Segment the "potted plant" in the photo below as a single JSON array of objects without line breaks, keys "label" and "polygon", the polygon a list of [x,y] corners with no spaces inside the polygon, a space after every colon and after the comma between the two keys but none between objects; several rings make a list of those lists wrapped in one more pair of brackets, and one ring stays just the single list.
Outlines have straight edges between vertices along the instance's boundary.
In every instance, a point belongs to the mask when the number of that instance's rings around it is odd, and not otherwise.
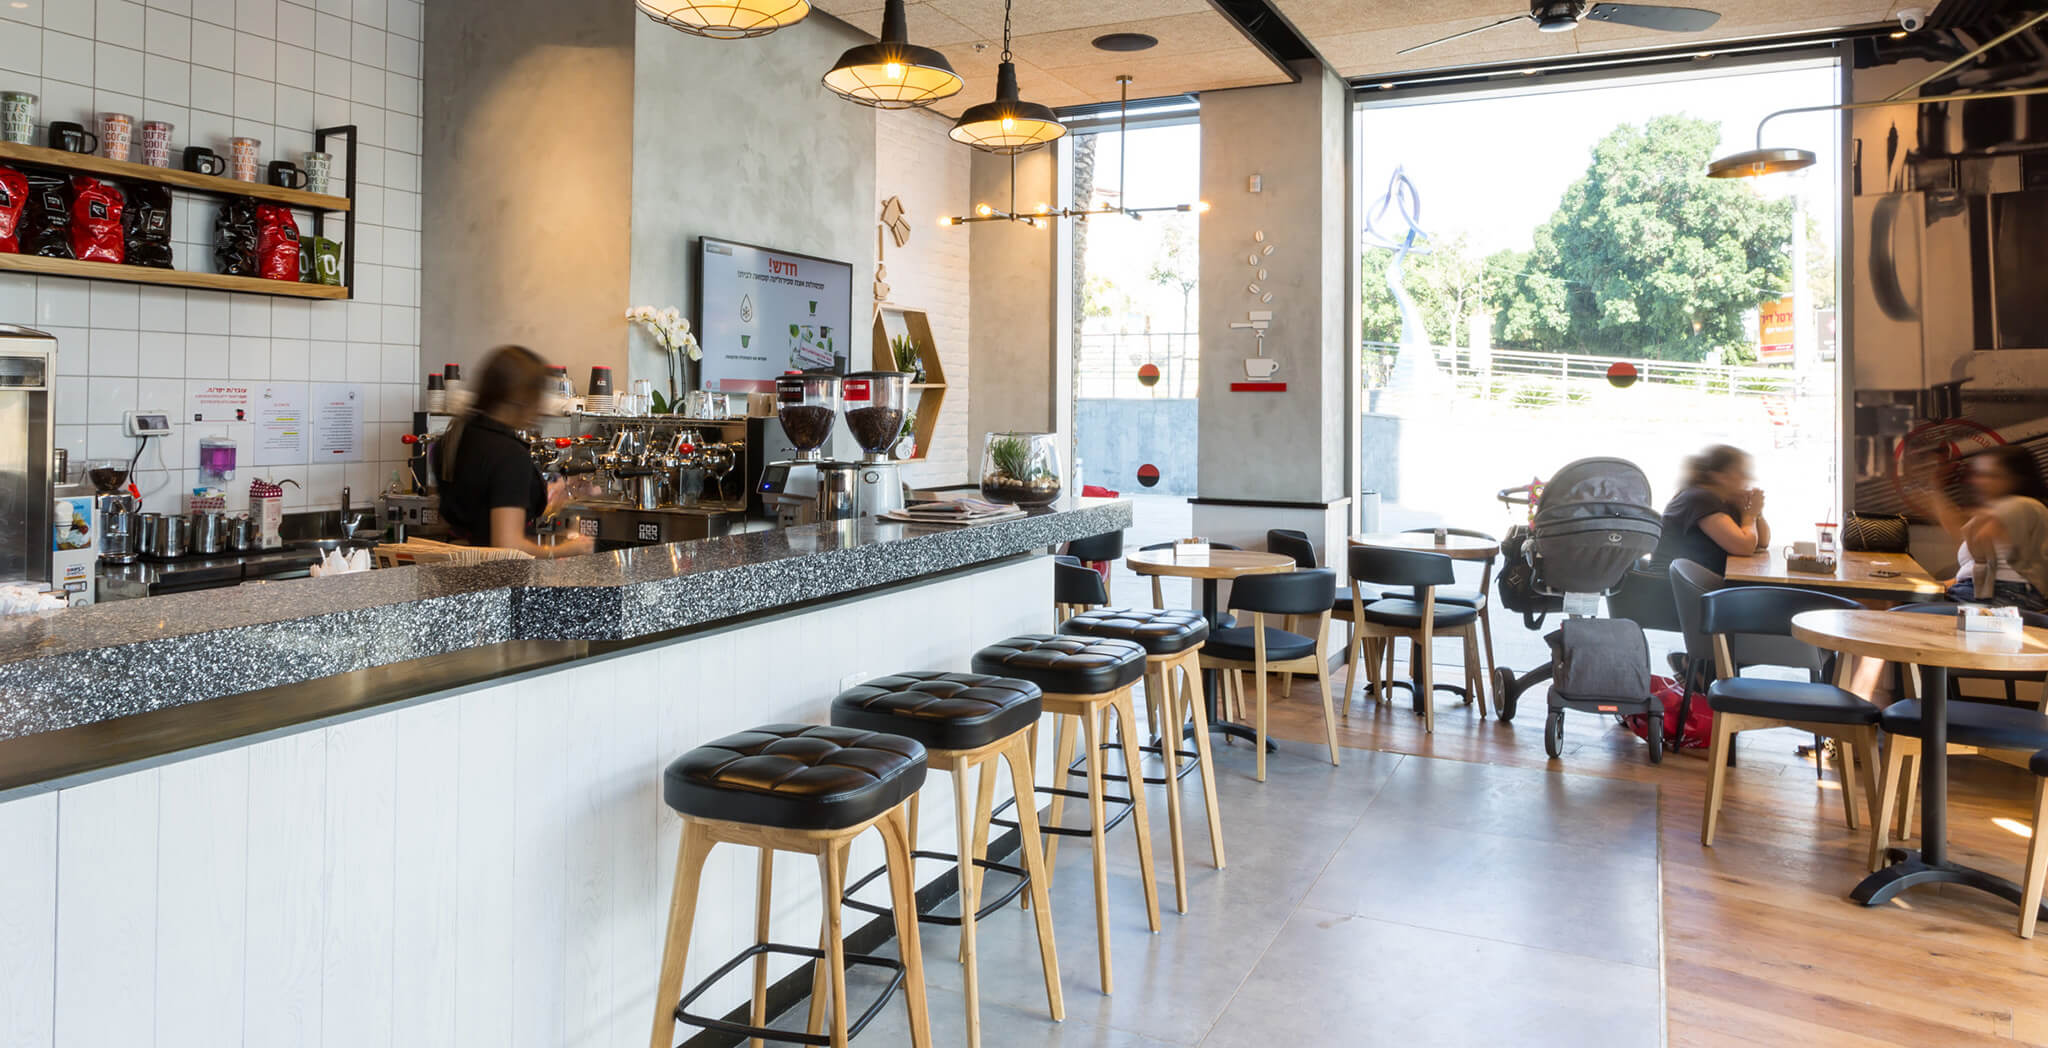
[{"label": "potted plant", "polygon": [[695,363],[701,361],[702,351],[692,332],[690,322],[675,308],[657,309],[648,305],[630,308],[625,315],[626,319],[646,326],[668,359],[669,377],[668,410],[678,412],[682,410],[684,394],[696,387]]},{"label": "potted plant", "polygon": [[1042,505],[1056,500],[1061,493],[1060,462],[1055,438],[1052,433],[987,433],[982,461],[980,489],[985,498],[1028,506]]},{"label": "potted plant", "polygon": [[921,360],[921,352],[912,339],[905,335],[893,336],[890,342],[896,370],[911,374],[913,383],[925,383],[926,373]]}]

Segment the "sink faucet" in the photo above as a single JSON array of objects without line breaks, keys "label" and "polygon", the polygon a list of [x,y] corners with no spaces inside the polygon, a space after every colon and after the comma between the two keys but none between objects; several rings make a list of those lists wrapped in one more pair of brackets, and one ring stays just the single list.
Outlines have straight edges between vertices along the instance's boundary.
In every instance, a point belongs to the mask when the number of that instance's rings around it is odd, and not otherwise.
[{"label": "sink faucet", "polygon": [[351,493],[349,487],[345,486],[341,489],[340,500],[339,523],[343,539],[352,539],[361,523],[362,514],[351,514]]}]

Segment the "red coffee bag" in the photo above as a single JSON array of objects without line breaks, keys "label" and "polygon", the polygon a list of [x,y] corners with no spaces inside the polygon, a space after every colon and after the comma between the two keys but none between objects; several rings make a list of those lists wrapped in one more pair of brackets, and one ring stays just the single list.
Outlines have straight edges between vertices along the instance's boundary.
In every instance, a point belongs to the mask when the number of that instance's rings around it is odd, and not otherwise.
[{"label": "red coffee bag", "polygon": [[122,219],[124,199],[117,189],[88,176],[78,175],[71,178],[72,193],[70,237],[74,257],[80,260],[120,263],[124,261],[126,245]]},{"label": "red coffee bag", "polygon": [[257,209],[259,276],[266,279],[296,282],[300,281],[300,242],[299,231],[292,214],[288,208],[276,205],[259,205]]},{"label": "red coffee bag", "polygon": [[25,174],[10,168],[0,167],[0,253],[19,253],[19,231],[28,196],[28,182]]}]

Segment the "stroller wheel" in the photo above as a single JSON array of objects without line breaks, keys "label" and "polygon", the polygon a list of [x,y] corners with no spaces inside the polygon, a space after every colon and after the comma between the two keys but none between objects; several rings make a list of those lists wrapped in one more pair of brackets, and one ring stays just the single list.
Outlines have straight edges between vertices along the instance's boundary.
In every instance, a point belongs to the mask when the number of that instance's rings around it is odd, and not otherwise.
[{"label": "stroller wheel", "polygon": [[1502,667],[1495,667],[1494,672],[1492,703],[1495,715],[1500,722],[1505,723],[1512,721],[1517,709],[1518,701],[1517,677],[1512,670]]},{"label": "stroller wheel", "polygon": [[1649,762],[1654,765],[1661,764],[1663,745],[1663,738],[1661,718],[1652,715],[1649,727],[1645,734],[1648,747]]},{"label": "stroller wheel", "polygon": [[1561,708],[1549,711],[1544,734],[1544,744],[1547,755],[1554,759],[1561,757],[1564,722],[1564,712]]}]

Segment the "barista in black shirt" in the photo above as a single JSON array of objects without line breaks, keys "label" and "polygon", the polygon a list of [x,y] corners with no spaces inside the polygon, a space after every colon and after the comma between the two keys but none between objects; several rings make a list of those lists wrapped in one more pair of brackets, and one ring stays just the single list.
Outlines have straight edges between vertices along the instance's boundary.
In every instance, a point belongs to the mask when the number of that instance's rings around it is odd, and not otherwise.
[{"label": "barista in black shirt", "polygon": [[547,548],[532,539],[533,527],[560,493],[552,490],[532,462],[527,442],[516,431],[533,425],[549,369],[535,353],[522,346],[502,346],[492,352],[479,372],[474,409],[456,421],[440,444],[440,510],[456,540],[467,544],[522,550],[538,557],[560,557],[592,552],[592,541],[579,535]]}]

